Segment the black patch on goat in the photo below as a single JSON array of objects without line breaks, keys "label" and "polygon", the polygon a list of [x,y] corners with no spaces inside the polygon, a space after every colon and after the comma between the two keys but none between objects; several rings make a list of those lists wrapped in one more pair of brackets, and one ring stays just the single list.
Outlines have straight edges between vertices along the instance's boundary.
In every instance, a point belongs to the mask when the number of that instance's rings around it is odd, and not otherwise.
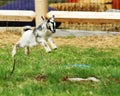
[{"label": "black patch on goat", "polygon": [[25,29],[22,30],[24,31],[32,30],[29,28],[25,28]]}]

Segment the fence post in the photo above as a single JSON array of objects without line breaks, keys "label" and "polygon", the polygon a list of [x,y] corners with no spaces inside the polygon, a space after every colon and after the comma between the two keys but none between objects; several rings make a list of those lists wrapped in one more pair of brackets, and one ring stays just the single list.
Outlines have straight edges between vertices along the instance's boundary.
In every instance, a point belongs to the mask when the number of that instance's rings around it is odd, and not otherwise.
[{"label": "fence post", "polygon": [[35,8],[36,16],[35,21],[36,19],[36,26],[38,26],[42,21],[41,16],[46,16],[46,15],[48,11],[48,0],[35,0]]}]

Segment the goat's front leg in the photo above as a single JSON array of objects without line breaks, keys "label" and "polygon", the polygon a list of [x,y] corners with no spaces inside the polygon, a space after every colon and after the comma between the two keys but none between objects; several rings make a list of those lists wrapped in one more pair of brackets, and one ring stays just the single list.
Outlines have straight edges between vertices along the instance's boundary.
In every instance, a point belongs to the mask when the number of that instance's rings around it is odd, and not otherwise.
[{"label": "goat's front leg", "polygon": [[47,43],[45,39],[41,39],[41,43],[44,48],[45,48],[46,52],[51,52],[51,50]]},{"label": "goat's front leg", "polygon": [[57,47],[51,37],[49,37],[48,39],[48,43],[49,42],[51,47],[53,48],[51,49],[57,49]]},{"label": "goat's front leg", "polygon": [[27,47],[29,46],[25,47],[25,54],[28,55],[29,55],[30,51],[29,47]]}]

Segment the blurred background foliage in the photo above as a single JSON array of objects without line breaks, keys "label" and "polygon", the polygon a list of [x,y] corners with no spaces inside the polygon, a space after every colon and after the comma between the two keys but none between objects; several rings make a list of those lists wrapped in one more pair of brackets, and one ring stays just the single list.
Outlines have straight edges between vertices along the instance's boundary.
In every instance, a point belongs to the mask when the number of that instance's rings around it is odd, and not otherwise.
[{"label": "blurred background foliage", "polygon": [[4,6],[3,5],[13,1],[16,1],[14,0],[0,0],[0,6]]}]

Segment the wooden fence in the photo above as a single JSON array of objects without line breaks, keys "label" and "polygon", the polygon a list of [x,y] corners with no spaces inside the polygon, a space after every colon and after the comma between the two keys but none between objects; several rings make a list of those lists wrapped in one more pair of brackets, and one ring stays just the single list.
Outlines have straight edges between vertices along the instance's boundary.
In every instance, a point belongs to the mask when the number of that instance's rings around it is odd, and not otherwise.
[{"label": "wooden fence", "polygon": [[[35,20],[36,22],[36,26],[40,24],[41,22],[41,16],[46,16],[49,18],[52,16],[50,15],[55,15],[56,17],[56,19],[54,19],[58,22],[61,22],[61,26],[58,28],[66,28],[84,30],[95,30],[116,31],[120,31],[120,13],[112,12],[111,13],[105,12],[107,10],[112,8],[110,7],[106,7],[106,4],[111,4],[112,1],[110,0],[75,0],[77,1],[71,0],[71,3],[70,3],[70,0],[68,0],[65,3],[65,0],[60,0],[62,3],[55,1],[60,1],[58,0],[34,0],[35,4],[35,11],[29,11],[27,10],[23,11],[17,10],[15,13],[15,10],[9,10],[9,12],[5,10],[0,10],[0,20],[3,21],[20,21],[25,22]],[[48,13],[48,6],[53,8],[54,9],[58,11],[52,11]],[[52,1],[52,3],[50,2]],[[90,12],[91,11],[93,12]],[[13,14],[14,13],[16,14]]]},{"label": "wooden fence", "polygon": [[[9,7],[9,3],[7,7],[8,7],[7,10],[1,10],[0,11],[0,21],[1,23],[8,22],[12,22],[16,23],[16,25],[20,22],[32,22],[34,19],[36,23],[36,26],[40,24],[42,22],[41,20],[41,16],[45,16],[47,14],[48,10],[48,4],[47,0],[28,0],[28,2],[27,1],[27,0],[26,1],[26,3],[29,3],[29,1],[34,3],[32,4],[36,4],[33,6],[35,6],[35,10],[33,9],[34,10],[29,10],[23,9],[25,10],[20,10],[18,9],[22,9],[24,8],[19,8],[20,6],[23,7],[21,6],[25,7],[23,5],[19,5],[21,4],[25,2],[18,0],[17,0],[9,2],[11,4]],[[21,3],[17,5],[15,5],[14,4],[16,4],[17,1],[19,3]],[[15,6],[15,7],[17,9],[11,8]],[[29,5],[27,6],[31,6],[33,5]],[[9,10],[9,8],[11,9],[13,10]],[[14,2],[16,3],[13,4],[13,3]],[[4,7],[2,8],[4,9]],[[19,22],[17,23],[15,22]]]},{"label": "wooden fence", "polygon": [[58,11],[53,11],[48,13],[47,16],[48,17],[50,17],[54,14],[56,17],[56,21],[58,22],[62,22],[60,28],[65,28],[84,30],[89,30],[93,31],[93,30],[110,31],[116,31],[120,32],[120,14],[119,10],[113,10],[112,7],[112,0],[78,0],[77,2],[73,2],[69,3],[65,2],[53,2],[48,5]]}]

